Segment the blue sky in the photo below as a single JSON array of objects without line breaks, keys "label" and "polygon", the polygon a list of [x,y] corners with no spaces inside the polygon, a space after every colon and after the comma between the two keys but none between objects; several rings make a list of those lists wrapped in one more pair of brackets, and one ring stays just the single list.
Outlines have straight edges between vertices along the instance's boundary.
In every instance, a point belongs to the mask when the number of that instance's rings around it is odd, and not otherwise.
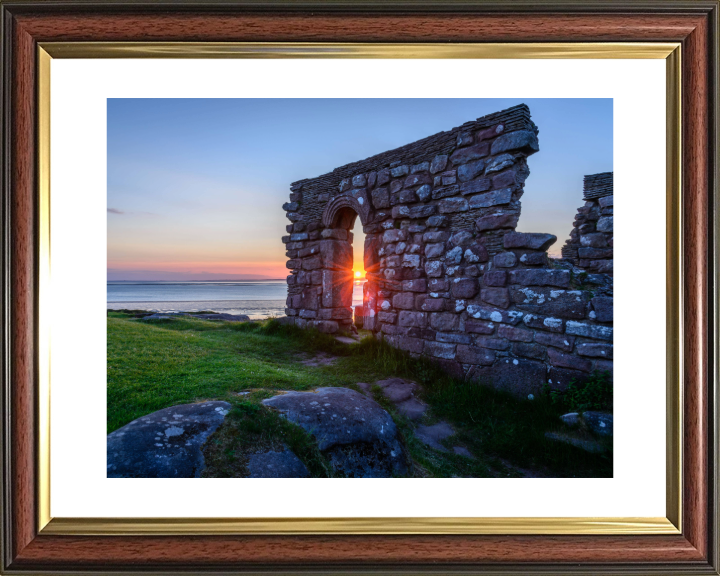
[{"label": "blue sky", "polygon": [[539,128],[540,151],[528,160],[531,172],[525,187],[518,231],[549,232],[559,236],[550,253],[557,253],[570,232],[577,207],[582,206],[582,175],[613,170],[612,99],[108,99],[108,279],[176,279],[248,277],[283,278],[286,274],[284,248],[280,240],[288,223],[281,207],[288,199],[290,182],[316,176],[343,165],[454,127],[473,119],[524,102],[530,107],[532,118]]}]

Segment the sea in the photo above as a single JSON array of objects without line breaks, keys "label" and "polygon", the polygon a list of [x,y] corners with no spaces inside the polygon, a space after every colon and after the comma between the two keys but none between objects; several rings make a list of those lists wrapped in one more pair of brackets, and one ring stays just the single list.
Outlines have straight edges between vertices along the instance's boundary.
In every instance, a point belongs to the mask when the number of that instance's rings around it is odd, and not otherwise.
[{"label": "sea", "polygon": [[[218,313],[245,314],[252,319],[261,319],[284,316],[287,294],[287,285],[285,280],[262,281],[107,281],[107,310],[127,309],[160,312],[194,312],[211,310]],[[354,281],[353,292],[353,306],[362,304],[364,280]]]}]

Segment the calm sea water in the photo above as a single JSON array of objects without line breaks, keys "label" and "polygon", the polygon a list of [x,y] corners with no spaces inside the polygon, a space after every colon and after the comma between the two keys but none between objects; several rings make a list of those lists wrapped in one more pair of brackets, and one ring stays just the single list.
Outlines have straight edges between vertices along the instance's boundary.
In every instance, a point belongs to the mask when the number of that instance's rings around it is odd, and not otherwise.
[{"label": "calm sea water", "polygon": [[[125,282],[113,281],[107,283],[107,309],[134,309],[164,312],[179,311],[188,312],[204,310],[235,314],[246,314],[255,319],[266,318],[272,316],[283,316],[287,294],[287,285],[285,281],[273,281],[241,282],[236,281],[200,282]],[[362,304],[362,286],[364,282],[354,282],[353,297],[353,305]]]}]

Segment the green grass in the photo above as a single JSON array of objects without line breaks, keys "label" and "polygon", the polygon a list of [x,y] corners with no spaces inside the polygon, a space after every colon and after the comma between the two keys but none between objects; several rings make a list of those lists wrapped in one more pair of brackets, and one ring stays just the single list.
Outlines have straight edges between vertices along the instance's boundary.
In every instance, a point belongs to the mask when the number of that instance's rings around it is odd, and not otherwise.
[{"label": "green grass", "polygon": [[[108,352],[107,421],[108,433],[143,415],[174,405],[210,399],[226,400],[234,406],[225,423],[206,444],[207,474],[220,477],[242,475],[248,454],[258,448],[288,446],[302,459],[314,477],[332,475],[326,460],[305,433],[260,404],[260,400],[271,395],[273,390],[305,390],[321,386],[343,386],[357,389],[356,384],[395,376],[411,379],[424,385],[423,399],[432,407],[425,424],[445,418],[459,433],[445,443],[447,447],[463,445],[478,457],[474,460],[433,450],[418,441],[413,434],[414,424],[398,414],[380,395],[376,399],[392,414],[414,463],[414,476],[518,476],[518,467],[528,467],[554,476],[612,476],[612,456],[590,455],[576,448],[545,440],[544,432],[563,428],[558,418],[563,409],[546,394],[533,401],[524,401],[483,386],[454,380],[435,365],[423,358],[417,359],[369,336],[353,346],[339,343],[331,336],[281,325],[276,321],[237,323],[183,318],[143,321],[130,311],[109,311],[108,316]],[[324,351],[340,357],[333,365],[307,367],[299,361]],[[238,397],[240,391],[253,391]]]}]

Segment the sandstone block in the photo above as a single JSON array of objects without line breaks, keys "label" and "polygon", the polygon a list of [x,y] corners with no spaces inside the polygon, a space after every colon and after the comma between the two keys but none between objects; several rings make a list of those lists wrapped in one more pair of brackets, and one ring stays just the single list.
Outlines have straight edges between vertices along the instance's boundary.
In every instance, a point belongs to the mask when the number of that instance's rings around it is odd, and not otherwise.
[{"label": "sandstone block", "polygon": [[402,165],[391,168],[390,172],[392,176],[392,177],[396,178],[407,175],[409,172],[409,167],[406,165]]},{"label": "sandstone block", "polygon": [[494,266],[501,268],[510,268],[516,265],[517,261],[515,254],[511,252],[500,252],[494,256],[493,261]]},{"label": "sandstone block", "polygon": [[352,293],[353,287],[351,271],[338,271],[326,269],[322,271],[322,303],[325,308],[331,308],[349,306],[352,300]]},{"label": "sandstone block", "polygon": [[613,206],[613,195],[603,197],[598,200],[600,207],[603,208]]},{"label": "sandstone block", "polygon": [[410,292],[404,292],[395,294],[392,299],[392,306],[397,309],[412,310],[414,307],[414,303],[415,295]]},{"label": "sandstone block", "polygon": [[420,265],[420,255],[416,254],[409,254],[405,253],[407,254],[403,254],[402,261],[402,267],[411,268],[418,268]]},{"label": "sandstone block", "polygon": [[519,342],[532,342],[533,338],[533,332],[527,330],[505,325],[500,325],[498,328],[498,336],[502,338],[506,338],[509,340]]},{"label": "sandstone block", "polygon": [[490,152],[490,146],[486,141],[479,144],[457,150],[450,156],[450,159],[453,164],[462,164],[482,158],[486,157]]},{"label": "sandstone block", "polygon": [[455,330],[457,330],[460,322],[460,316],[450,312],[445,312],[441,313],[432,313],[429,317],[430,327],[438,331],[449,332]]},{"label": "sandstone block", "polygon": [[467,199],[463,198],[444,198],[439,204],[439,211],[444,214],[448,213],[463,212],[469,210],[469,205]]},{"label": "sandstone block", "polygon": [[353,258],[352,245],[347,241],[343,241],[327,239],[319,241],[320,253],[322,257],[322,264],[325,268],[332,269],[351,269],[353,264]]},{"label": "sandstone block", "polygon": [[511,214],[497,214],[478,218],[475,223],[478,231],[494,230],[508,228],[513,229],[517,226],[519,215],[510,213]]},{"label": "sandstone block", "polygon": [[376,185],[378,186],[382,186],[386,184],[390,181],[390,173],[389,169],[383,169],[378,171]]},{"label": "sandstone block", "polygon": [[405,179],[404,186],[409,187],[418,186],[432,183],[432,179],[428,174],[420,173],[416,173],[410,175]]},{"label": "sandstone block", "polygon": [[404,327],[410,327],[425,328],[427,321],[427,317],[425,312],[403,310],[399,312],[398,321],[398,325]]},{"label": "sandstone block", "polygon": [[548,261],[546,254],[541,252],[531,252],[527,253],[523,253],[519,259],[521,264],[532,266],[543,266],[547,265]]},{"label": "sandstone block", "polygon": [[473,278],[455,278],[451,284],[452,297],[467,299],[473,298],[478,293],[478,282]]},{"label": "sandstone block", "polygon": [[551,234],[537,233],[523,233],[513,232],[505,235],[503,239],[504,247],[507,249],[515,248],[526,249],[541,251],[545,251],[553,244],[557,241],[557,237]]},{"label": "sandstone block", "polygon": [[510,272],[510,284],[519,284],[525,286],[529,286],[533,285],[540,286],[544,285],[562,287],[568,287],[570,280],[570,272],[566,270],[520,269],[522,270],[514,270]]},{"label": "sandstone block", "polygon": [[387,188],[382,187],[376,189],[372,191],[371,196],[373,205],[376,209],[387,208],[390,206],[390,196]]},{"label": "sandstone block", "polygon": [[434,174],[441,172],[446,169],[448,159],[448,155],[437,155],[432,161],[430,167],[430,172]]},{"label": "sandstone block", "polygon": [[497,175],[492,178],[492,188],[497,189],[510,187],[511,189],[517,185],[517,173],[513,170],[507,170]]},{"label": "sandstone block", "polygon": [[460,166],[457,171],[457,178],[462,182],[466,182],[471,180],[480,175],[484,171],[485,163],[483,159],[467,163]]},{"label": "sandstone block", "polygon": [[487,161],[486,174],[494,173],[509,167],[515,163],[513,156],[509,154],[502,154],[498,156]]},{"label": "sandstone block", "polygon": [[302,270],[314,270],[319,269],[323,267],[323,263],[321,258],[316,256],[311,258],[306,258],[302,260]]},{"label": "sandstone block", "polygon": [[498,287],[502,287],[506,285],[507,277],[507,272],[503,270],[492,270],[487,272],[486,272],[483,278],[483,281],[486,286]]},{"label": "sandstone block", "polygon": [[611,341],[613,340],[613,328],[599,325],[588,324],[575,321],[568,321],[566,325],[566,333],[573,335],[595,339]]},{"label": "sandstone block", "polygon": [[495,352],[481,347],[465,345],[457,345],[457,360],[464,364],[482,365],[487,366],[492,365],[495,360]]},{"label": "sandstone block", "polygon": [[472,337],[466,334],[462,334],[441,332],[437,332],[435,337],[436,341],[441,342],[459,344],[472,344]]},{"label": "sandstone block", "polygon": [[491,288],[483,288],[481,291],[481,299],[486,302],[494,306],[505,309],[509,308],[510,302],[510,297],[507,288],[500,288],[495,287]]},{"label": "sandstone block", "polygon": [[613,355],[613,344],[593,343],[580,343],[577,348],[577,353],[582,356],[594,357],[608,359],[612,359]]},{"label": "sandstone block", "polygon": [[600,248],[606,248],[608,244],[606,236],[600,232],[582,235],[581,234],[580,240],[581,246],[585,247]]},{"label": "sandstone block", "polygon": [[383,243],[387,244],[400,241],[407,241],[407,232],[404,230],[391,228],[393,229],[386,230],[383,234]]},{"label": "sandstone block", "polygon": [[425,245],[425,256],[428,258],[439,258],[444,254],[445,250],[445,243],[430,243]]},{"label": "sandstone block", "polygon": [[596,320],[600,322],[613,322],[613,298],[609,297],[596,297],[591,300],[596,316]]},{"label": "sandstone block", "polygon": [[504,351],[509,350],[510,344],[507,340],[500,338],[490,338],[482,336],[478,336],[475,341],[476,345],[480,347],[494,350],[499,351]]},{"label": "sandstone block", "polygon": [[512,349],[513,354],[520,357],[531,358],[539,360],[544,360],[546,355],[546,351],[544,347],[538,344],[532,344],[519,342],[513,344]]},{"label": "sandstone block", "polygon": [[465,323],[465,332],[472,333],[488,335],[493,334],[495,329],[495,325],[490,322],[483,322],[472,320],[467,320]]},{"label": "sandstone block", "polygon": [[527,131],[514,131],[502,135],[495,139],[492,145],[491,152],[494,155],[510,151],[521,150],[529,154],[536,153],[539,149],[537,137],[533,132]]},{"label": "sandstone block", "polygon": [[420,201],[424,202],[428,200],[431,196],[432,192],[432,186],[426,184],[419,187],[416,191],[416,195]]},{"label": "sandstone block", "polygon": [[484,208],[499,205],[508,204],[512,198],[512,190],[508,188],[505,189],[497,190],[473,196],[470,200],[469,204],[471,208]]},{"label": "sandstone block", "polygon": [[578,250],[578,257],[586,259],[596,259],[613,258],[613,250],[608,248],[607,249],[587,247],[579,247]]},{"label": "sandstone block", "polygon": [[596,228],[600,232],[609,233],[613,233],[613,216],[602,216],[597,222]]},{"label": "sandstone block", "polygon": [[435,205],[421,205],[410,208],[409,215],[410,218],[415,219],[425,218],[431,216],[435,213],[437,209]]},{"label": "sandstone block", "polygon": [[489,179],[479,179],[471,181],[462,183],[460,186],[460,193],[463,195],[469,195],[487,191],[491,189],[491,184]]},{"label": "sandstone block", "polygon": [[589,360],[561,352],[552,347],[547,349],[549,359],[552,365],[557,367],[583,371],[584,372],[591,372],[592,364]]},{"label": "sandstone block", "polygon": [[427,261],[425,264],[425,272],[428,277],[438,277],[442,276],[443,272],[443,262],[435,260],[437,261]]},{"label": "sandstone block", "polygon": [[455,359],[456,351],[456,344],[443,343],[431,341],[425,341],[424,348],[424,352],[426,355],[449,360]]},{"label": "sandstone block", "polygon": [[421,292],[423,293],[427,291],[427,281],[424,279],[414,279],[412,280],[407,280],[403,281],[402,285],[403,291],[408,292]]},{"label": "sandstone block", "polygon": [[448,216],[436,215],[431,217],[427,221],[427,225],[435,227],[443,227],[447,225],[448,221]]},{"label": "sandstone block", "polygon": [[525,313],[522,319],[525,325],[531,328],[558,333],[563,333],[563,320],[559,318],[541,316],[533,314]]},{"label": "sandstone block", "polygon": [[572,352],[575,340],[575,338],[571,336],[556,334],[551,334],[543,332],[534,333],[536,342],[545,346],[550,346],[558,348],[566,352]]},{"label": "sandstone block", "polygon": [[[321,237],[325,239],[347,240],[347,231],[343,229],[326,229],[321,232]],[[312,248],[315,249],[315,247]]]}]

